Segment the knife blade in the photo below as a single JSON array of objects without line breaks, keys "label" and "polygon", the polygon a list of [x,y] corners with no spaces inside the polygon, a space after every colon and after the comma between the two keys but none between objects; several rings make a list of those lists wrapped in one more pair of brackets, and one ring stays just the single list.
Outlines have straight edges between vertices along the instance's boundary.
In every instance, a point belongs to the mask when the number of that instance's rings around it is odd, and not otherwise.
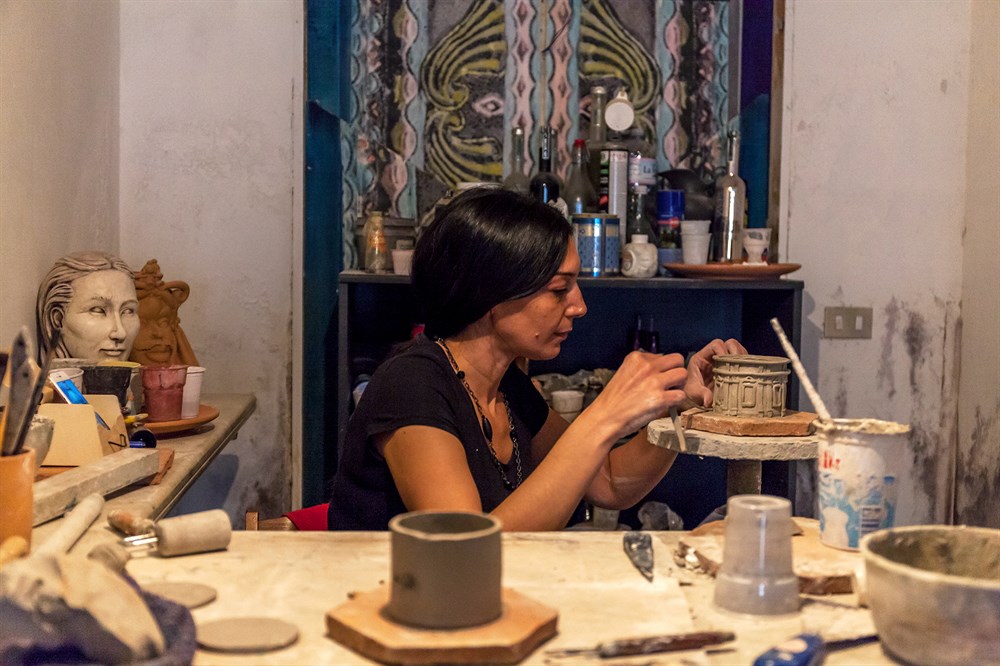
[{"label": "knife blade", "polygon": [[654,561],[651,537],[647,532],[624,532],[623,541],[623,548],[633,565],[648,581],[653,582],[653,567]]}]

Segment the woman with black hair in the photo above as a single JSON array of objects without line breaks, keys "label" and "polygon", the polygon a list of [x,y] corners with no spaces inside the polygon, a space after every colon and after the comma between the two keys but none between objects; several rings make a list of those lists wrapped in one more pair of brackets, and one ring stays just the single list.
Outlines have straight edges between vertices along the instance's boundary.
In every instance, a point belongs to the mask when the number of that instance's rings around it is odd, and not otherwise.
[{"label": "woman with black hair", "polygon": [[[711,359],[716,354],[747,353],[739,342],[715,340],[693,356],[686,370],[681,355],[631,352],[598,397],[570,425],[549,406],[514,360],[543,360],[555,357],[586,306],[577,282],[580,263],[569,223],[555,209],[513,192],[481,188],[465,192],[445,206],[418,240],[413,260],[412,283],[425,315],[425,333],[383,363],[373,375],[349,423],[329,509],[330,530],[383,530],[394,515],[415,510],[467,510],[493,513],[511,531],[563,529],[582,499],[607,509],[626,509],[642,499],[667,472],[676,454],[648,443],[644,425],[667,414],[670,407],[711,403]],[[628,443],[612,448],[618,439],[639,431]]]}]

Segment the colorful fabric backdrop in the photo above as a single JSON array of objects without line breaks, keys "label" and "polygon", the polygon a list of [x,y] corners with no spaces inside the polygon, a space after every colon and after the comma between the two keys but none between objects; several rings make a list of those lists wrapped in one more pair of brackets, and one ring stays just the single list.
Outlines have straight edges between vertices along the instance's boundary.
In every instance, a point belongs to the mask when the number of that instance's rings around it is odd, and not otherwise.
[{"label": "colorful fabric backdrop", "polygon": [[624,85],[636,109],[637,124],[655,148],[659,169],[687,168],[710,175],[724,159],[723,141],[729,110],[729,0],[407,0],[354,0],[351,55],[351,122],[342,126],[344,267],[358,266],[354,231],[368,210],[381,210],[400,217],[417,218],[457,181],[501,181],[511,157],[503,148],[513,126],[523,126],[528,137],[526,156],[529,172],[533,166],[538,127],[546,122],[556,130],[556,171],[564,175],[574,138],[587,136],[591,87],[603,84],[611,94]]}]

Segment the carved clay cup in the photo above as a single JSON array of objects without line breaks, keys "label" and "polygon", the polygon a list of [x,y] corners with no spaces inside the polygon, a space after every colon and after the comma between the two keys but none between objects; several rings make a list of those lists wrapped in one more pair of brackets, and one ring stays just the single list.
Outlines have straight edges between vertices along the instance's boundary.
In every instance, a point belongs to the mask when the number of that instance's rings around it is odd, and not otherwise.
[{"label": "carved clay cup", "polygon": [[390,521],[391,543],[391,593],[385,611],[392,620],[408,625],[436,629],[455,629],[480,625],[498,619],[502,612],[501,589],[501,525],[499,520],[486,514],[466,512],[423,511],[398,515]]}]

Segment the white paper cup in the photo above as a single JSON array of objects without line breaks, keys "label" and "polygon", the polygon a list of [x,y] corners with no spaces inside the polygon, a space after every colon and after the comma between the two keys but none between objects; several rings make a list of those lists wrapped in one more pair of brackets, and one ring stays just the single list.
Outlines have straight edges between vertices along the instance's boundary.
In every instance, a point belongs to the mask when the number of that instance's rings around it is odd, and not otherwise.
[{"label": "white paper cup", "polygon": [[705,264],[707,261],[711,233],[697,234],[686,234],[682,233],[681,240],[683,255],[683,262],[687,264]]},{"label": "white paper cup", "polygon": [[181,419],[188,419],[196,417],[199,413],[201,392],[205,368],[198,366],[189,366],[187,370],[187,377],[184,387],[182,403]]},{"label": "white paper cup", "polygon": [[410,275],[412,265],[413,249],[393,249],[391,253],[392,254],[393,272],[398,275]]},{"label": "white paper cup", "polygon": [[681,220],[680,222],[682,235],[691,233],[698,234],[706,234],[710,232],[710,220]]},{"label": "white paper cup", "polygon": [[579,412],[582,408],[584,393],[578,390],[557,390],[552,392],[551,397],[552,406],[555,411],[561,413],[566,413]]},{"label": "white paper cup", "polygon": [[871,419],[833,419],[832,423],[817,420],[818,447],[820,539],[826,546],[857,551],[862,537],[877,530],[893,527],[896,504],[896,483],[899,461],[903,459],[910,432],[909,425]]}]

